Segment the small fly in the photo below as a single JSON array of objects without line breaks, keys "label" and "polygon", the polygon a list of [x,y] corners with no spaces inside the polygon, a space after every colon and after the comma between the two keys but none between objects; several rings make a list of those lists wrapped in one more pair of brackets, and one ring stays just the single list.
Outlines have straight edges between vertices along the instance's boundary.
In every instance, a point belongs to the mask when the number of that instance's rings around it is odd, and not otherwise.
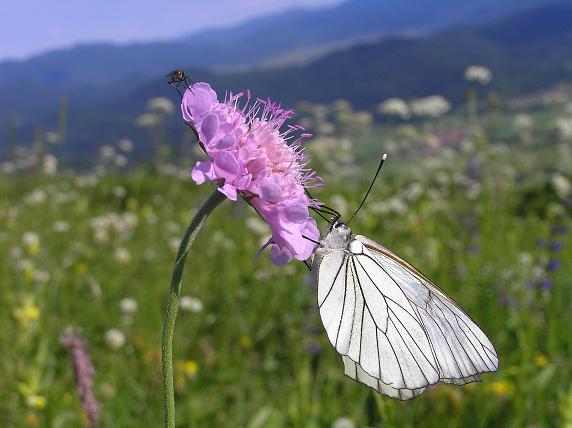
[{"label": "small fly", "polygon": [[175,88],[179,93],[182,97],[180,87],[182,83],[187,89],[191,90],[191,85],[195,83],[183,70],[178,69],[174,70],[165,76],[170,78],[168,84]]}]

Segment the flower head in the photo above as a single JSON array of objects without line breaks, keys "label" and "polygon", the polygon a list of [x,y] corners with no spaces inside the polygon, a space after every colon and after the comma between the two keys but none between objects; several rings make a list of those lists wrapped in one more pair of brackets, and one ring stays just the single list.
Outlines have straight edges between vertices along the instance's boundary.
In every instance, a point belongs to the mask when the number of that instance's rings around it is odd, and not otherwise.
[{"label": "flower head", "polygon": [[316,185],[319,180],[306,166],[301,146],[301,141],[311,135],[304,133],[302,127],[295,125],[284,126],[286,121],[293,117],[293,112],[267,100],[256,99],[252,103],[250,93],[228,94],[224,102],[219,102],[216,92],[206,83],[195,84],[185,92],[181,105],[184,120],[194,127],[199,137],[201,146],[209,157],[207,161],[197,162],[192,172],[192,178],[198,184],[208,181],[217,182],[219,191],[235,202],[240,195],[251,204],[270,227],[272,236],[266,245],[271,247],[270,254],[275,264],[284,264],[292,259],[305,260],[311,255],[319,235],[315,220],[309,216],[309,208],[316,203],[307,196],[305,187]]},{"label": "flower head", "polygon": [[476,82],[482,85],[488,84],[491,80],[493,76],[489,68],[479,65],[473,65],[466,68],[465,73],[465,79],[470,82]]}]

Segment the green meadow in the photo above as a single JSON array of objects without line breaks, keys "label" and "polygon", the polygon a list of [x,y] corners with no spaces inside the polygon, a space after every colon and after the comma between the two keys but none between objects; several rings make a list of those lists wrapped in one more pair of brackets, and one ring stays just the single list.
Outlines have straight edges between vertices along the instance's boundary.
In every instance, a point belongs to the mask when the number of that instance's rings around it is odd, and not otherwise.
[{"label": "green meadow", "polygon": [[[382,153],[391,155],[363,210],[352,223],[352,229],[386,245],[420,269],[450,295],[475,319],[495,344],[500,360],[499,372],[484,375],[482,382],[459,387],[439,384],[412,401],[402,402],[381,396],[344,376],[342,360],[328,342],[317,311],[316,284],[303,262],[274,267],[266,254],[254,259],[270,231],[247,204],[226,201],[212,214],[193,245],[185,272],[175,340],[175,382],[178,426],[185,427],[509,427],[572,426],[572,336],[569,331],[572,307],[572,137],[562,125],[572,114],[562,103],[525,112],[482,109],[467,118],[466,112],[406,124],[399,121],[374,125],[368,115],[340,102],[329,106],[303,105],[301,110],[304,121],[317,135],[309,144],[312,166],[324,180],[324,187],[312,193],[348,218],[359,204]],[[127,144],[108,148],[88,169],[75,168],[70,161],[45,167],[45,154],[57,154],[58,148],[46,144],[15,152],[3,163],[0,186],[0,427],[86,427],[90,425],[80,405],[69,352],[60,341],[70,326],[86,341],[94,369],[94,392],[101,406],[101,427],[157,427],[163,424],[161,365],[161,332],[170,276],[178,244],[194,212],[214,189],[190,180],[190,157],[156,156],[154,164],[133,161]],[[515,119],[515,114],[526,114],[529,120]]]}]

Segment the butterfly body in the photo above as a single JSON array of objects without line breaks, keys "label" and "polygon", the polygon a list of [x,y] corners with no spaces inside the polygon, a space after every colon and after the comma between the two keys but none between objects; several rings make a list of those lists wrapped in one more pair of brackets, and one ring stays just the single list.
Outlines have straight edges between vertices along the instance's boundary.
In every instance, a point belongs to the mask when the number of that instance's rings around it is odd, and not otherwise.
[{"label": "butterfly body", "polygon": [[318,305],[321,318],[331,343],[342,356],[346,375],[386,395],[404,400],[416,397],[428,386],[438,382],[462,384],[480,380],[479,373],[494,371],[498,368],[498,357],[491,342],[472,319],[448,296],[414,267],[386,248],[364,236],[356,235],[344,224],[334,219],[330,224],[314,254],[313,267],[318,280]]}]

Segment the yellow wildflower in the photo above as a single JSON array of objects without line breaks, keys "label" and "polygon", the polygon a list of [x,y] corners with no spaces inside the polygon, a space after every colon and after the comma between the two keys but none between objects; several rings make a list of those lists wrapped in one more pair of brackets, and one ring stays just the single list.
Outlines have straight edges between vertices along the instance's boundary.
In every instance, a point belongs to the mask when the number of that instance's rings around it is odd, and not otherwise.
[{"label": "yellow wildflower", "polygon": [[189,360],[183,363],[183,370],[186,375],[191,378],[195,376],[197,374],[198,370],[199,367],[197,362],[193,360]]},{"label": "yellow wildflower", "polygon": [[38,319],[40,315],[40,309],[37,307],[35,305],[32,297],[28,296],[24,298],[22,306],[14,310],[14,316],[20,323],[23,327],[27,328],[30,323]]},{"label": "yellow wildflower", "polygon": [[240,346],[245,349],[250,349],[252,346],[252,339],[248,336],[241,336],[240,339]]},{"label": "yellow wildflower", "polygon": [[37,410],[41,410],[45,408],[47,403],[46,398],[40,395],[31,395],[26,398],[26,402],[28,406]]},{"label": "yellow wildflower", "polygon": [[500,396],[508,396],[513,394],[515,389],[513,384],[509,381],[502,379],[491,383],[488,386],[488,390],[494,394]]},{"label": "yellow wildflower", "polygon": [[537,367],[541,368],[547,365],[548,363],[548,358],[545,354],[541,353],[537,353],[535,357],[535,363],[537,366]]},{"label": "yellow wildflower", "polygon": [[74,267],[74,270],[76,274],[82,274],[86,272],[88,268],[87,264],[80,262],[78,263],[76,263]]}]

